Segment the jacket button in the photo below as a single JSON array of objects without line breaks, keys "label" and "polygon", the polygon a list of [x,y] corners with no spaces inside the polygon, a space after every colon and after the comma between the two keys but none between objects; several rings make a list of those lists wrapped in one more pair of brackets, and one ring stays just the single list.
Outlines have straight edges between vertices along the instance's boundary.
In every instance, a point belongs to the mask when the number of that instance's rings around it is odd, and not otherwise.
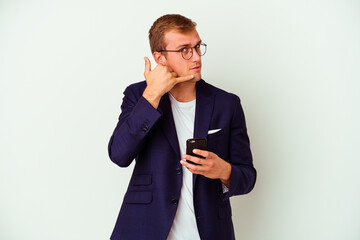
[{"label": "jacket button", "polygon": [[148,130],[148,126],[144,126],[142,129],[142,130],[144,133]]},{"label": "jacket button", "polygon": [[181,168],[177,168],[176,171],[177,174],[181,174]]},{"label": "jacket button", "polygon": [[172,204],[176,205],[178,203],[177,199],[172,199],[171,202]]}]

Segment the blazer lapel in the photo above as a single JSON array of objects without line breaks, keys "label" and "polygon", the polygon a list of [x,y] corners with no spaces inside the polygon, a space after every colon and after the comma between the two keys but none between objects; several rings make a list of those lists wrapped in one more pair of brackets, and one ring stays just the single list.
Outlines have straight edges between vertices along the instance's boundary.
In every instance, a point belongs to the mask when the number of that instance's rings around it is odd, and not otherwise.
[{"label": "blazer lapel", "polygon": [[[204,80],[200,80],[196,85],[196,106],[195,113],[194,134],[194,138],[206,138],[210,124],[212,113],[213,112],[214,98],[207,89],[207,85]],[[163,124],[161,124],[163,132],[177,156],[181,157],[180,152],[176,129],[172,113],[170,100],[167,93],[161,99],[158,110],[162,113],[163,117]],[[195,186],[195,182],[198,174],[193,174],[193,186]]]},{"label": "blazer lapel", "polygon": [[[206,138],[210,124],[210,122],[213,110],[214,100],[213,95],[208,91],[207,90],[207,85],[204,80],[200,80],[197,84],[196,93],[196,106],[195,115],[194,134],[194,138]],[[195,186],[195,182],[198,174],[194,174],[193,177],[193,186]]]},{"label": "blazer lapel", "polygon": [[163,124],[161,124],[164,134],[168,140],[171,146],[180,160],[180,152],[176,129],[172,113],[171,105],[168,94],[164,94],[160,101],[158,110],[163,116]]}]

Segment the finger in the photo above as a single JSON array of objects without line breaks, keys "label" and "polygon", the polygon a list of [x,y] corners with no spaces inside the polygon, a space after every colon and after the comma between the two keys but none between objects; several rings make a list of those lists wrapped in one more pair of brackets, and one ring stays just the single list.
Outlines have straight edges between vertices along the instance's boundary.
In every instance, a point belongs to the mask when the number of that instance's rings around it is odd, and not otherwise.
[{"label": "finger", "polygon": [[179,77],[175,78],[175,79],[177,83],[188,81],[194,78],[194,75],[187,75],[189,76]]},{"label": "finger", "polygon": [[187,162],[183,160],[181,160],[180,163],[187,168],[190,172],[198,174],[202,173],[201,169],[203,168],[199,165],[195,165]]},{"label": "finger", "polygon": [[209,156],[209,152],[204,150],[197,149],[193,149],[193,153],[197,154],[198,155],[202,156],[206,158]]},{"label": "finger", "polygon": [[144,57],[145,63],[145,70],[144,75],[147,75],[150,71],[151,73],[151,64],[150,60],[146,57]]},{"label": "finger", "polygon": [[194,156],[188,155],[184,155],[184,157],[182,157],[186,160],[188,160],[194,162],[194,163],[202,165],[203,164],[203,160],[200,158]]},{"label": "finger", "polygon": [[184,166],[188,168],[189,168],[189,164],[191,163],[189,163],[184,160],[180,160],[180,163]]}]

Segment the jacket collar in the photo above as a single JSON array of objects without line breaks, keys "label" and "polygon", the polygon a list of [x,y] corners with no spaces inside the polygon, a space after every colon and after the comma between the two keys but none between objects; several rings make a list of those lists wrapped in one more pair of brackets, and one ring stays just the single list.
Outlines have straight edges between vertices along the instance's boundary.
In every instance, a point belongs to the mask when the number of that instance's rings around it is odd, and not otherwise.
[{"label": "jacket collar", "polygon": [[206,138],[207,136],[208,131],[212,114],[213,110],[213,96],[208,88],[209,85],[203,80],[201,80],[197,83],[196,88],[196,106],[195,115],[194,134],[194,138]]},{"label": "jacket collar", "polygon": [[[196,106],[195,115],[194,134],[194,138],[207,138],[208,131],[213,110],[214,102],[214,97],[211,93],[209,86],[204,80],[200,80],[197,84],[196,93]],[[193,189],[195,188],[195,184],[198,174],[193,174]]]},{"label": "jacket collar", "polygon": [[176,156],[179,156],[179,161],[180,159],[180,153],[176,129],[173,117],[170,100],[168,94],[164,94],[161,99],[159,105],[158,109],[159,111],[162,115],[162,123],[161,125],[163,132],[176,154]]}]

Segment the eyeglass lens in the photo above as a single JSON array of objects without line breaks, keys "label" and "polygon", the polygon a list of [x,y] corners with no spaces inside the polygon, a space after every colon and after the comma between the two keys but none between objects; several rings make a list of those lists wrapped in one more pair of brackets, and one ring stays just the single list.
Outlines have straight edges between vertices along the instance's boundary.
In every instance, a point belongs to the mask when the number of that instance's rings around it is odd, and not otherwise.
[{"label": "eyeglass lens", "polygon": [[189,59],[192,57],[193,53],[193,49],[195,49],[197,51],[198,55],[203,56],[206,52],[206,46],[205,44],[201,44],[192,48],[190,47],[185,48],[182,52],[182,54],[183,58],[188,60]]}]

